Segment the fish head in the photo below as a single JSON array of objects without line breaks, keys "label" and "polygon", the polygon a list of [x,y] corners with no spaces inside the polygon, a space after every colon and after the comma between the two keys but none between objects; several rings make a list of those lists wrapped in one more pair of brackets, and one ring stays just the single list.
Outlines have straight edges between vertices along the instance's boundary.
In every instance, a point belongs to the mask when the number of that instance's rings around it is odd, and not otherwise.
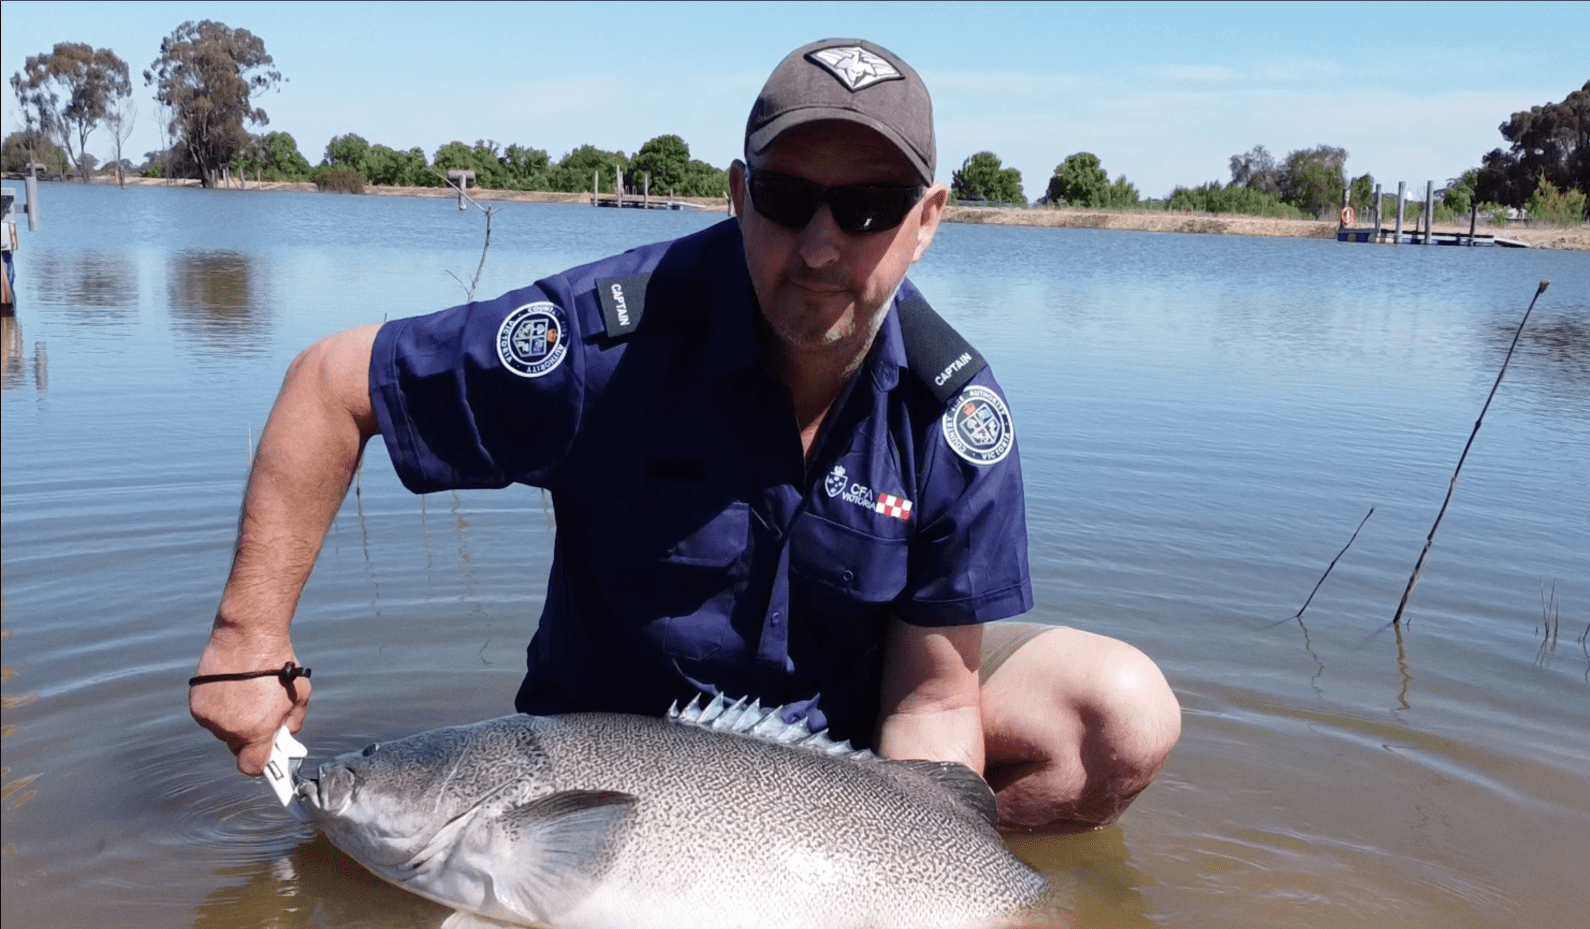
[{"label": "fish head", "polygon": [[545,756],[536,745],[534,718],[521,716],[429,731],[390,742],[372,743],[361,750],[344,753],[321,765],[315,777],[301,779],[294,789],[308,816],[337,846],[384,877],[407,885],[435,865],[435,857],[453,845],[452,838],[481,818],[490,818],[538,793],[538,773],[545,768]]}]

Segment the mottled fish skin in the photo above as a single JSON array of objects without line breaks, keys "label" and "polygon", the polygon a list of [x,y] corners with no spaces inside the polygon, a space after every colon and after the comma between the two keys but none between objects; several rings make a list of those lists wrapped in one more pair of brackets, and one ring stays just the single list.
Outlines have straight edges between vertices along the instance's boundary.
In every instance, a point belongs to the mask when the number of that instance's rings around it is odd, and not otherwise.
[{"label": "mottled fish skin", "polygon": [[[1008,852],[974,794],[988,788],[961,766],[884,760],[840,746],[798,746],[696,723],[611,714],[571,714],[557,717],[513,716],[425,733],[337,757],[298,789],[306,809],[335,845],[383,878],[443,904],[515,925],[547,924],[559,929],[863,929],[955,929],[992,925],[1032,904],[1044,890],[1042,879]],[[742,726],[774,715],[759,709]]]}]

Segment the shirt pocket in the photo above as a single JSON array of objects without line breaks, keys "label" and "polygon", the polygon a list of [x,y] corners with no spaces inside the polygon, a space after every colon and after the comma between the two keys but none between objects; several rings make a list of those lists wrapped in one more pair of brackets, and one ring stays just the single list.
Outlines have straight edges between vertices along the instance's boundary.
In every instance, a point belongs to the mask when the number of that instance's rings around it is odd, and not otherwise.
[{"label": "shirt pocket", "polygon": [[660,502],[657,542],[659,557],[652,563],[649,581],[653,636],[661,638],[657,645],[671,657],[695,662],[710,657],[738,641],[730,622],[735,600],[744,587],[750,554],[751,510],[746,502],[714,503],[694,494],[680,494]]}]

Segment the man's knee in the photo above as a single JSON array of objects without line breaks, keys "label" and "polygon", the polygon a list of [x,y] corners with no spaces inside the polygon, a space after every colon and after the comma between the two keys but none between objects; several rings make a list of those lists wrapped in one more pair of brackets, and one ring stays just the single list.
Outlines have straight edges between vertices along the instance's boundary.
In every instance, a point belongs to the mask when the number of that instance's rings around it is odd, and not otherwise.
[{"label": "man's knee", "polygon": [[[1098,826],[1113,820],[1158,774],[1179,737],[1181,724],[1179,704],[1158,666],[1135,647],[1111,638],[1060,626],[1026,641],[989,679],[984,689],[984,714],[990,780],[1001,793],[1001,807],[1013,824],[1034,825],[1041,821],[1066,820]],[[1045,806],[1053,810],[1052,818],[1043,814]]]}]

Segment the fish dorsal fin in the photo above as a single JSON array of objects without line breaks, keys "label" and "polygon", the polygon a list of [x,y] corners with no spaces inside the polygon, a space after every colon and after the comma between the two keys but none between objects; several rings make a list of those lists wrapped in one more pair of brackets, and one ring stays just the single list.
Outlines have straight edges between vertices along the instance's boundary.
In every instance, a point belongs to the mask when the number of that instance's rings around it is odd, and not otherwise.
[{"label": "fish dorsal fin", "polygon": [[505,838],[514,867],[495,870],[512,878],[498,878],[491,888],[504,915],[510,914],[539,923],[549,923],[579,901],[601,879],[633,821],[639,798],[631,794],[613,791],[561,791],[515,806],[490,821],[491,836],[483,836],[483,855],[501,854]]},{"label": "fish dorsal fin", "polygon": [[803,721],[785,723],[782,717],[782,707],[762,708],[758,700],[748,703],[744,697],[732,703],[718,693],[703,707],[699,695],[681,710],[676,702],[669,710],[666,718],[678,724],[744,736],[807,749],[824,754],[859,760],[875,758],[870,750],[854,748],[849,741],[837,741],[828,736],[826,730],[811,733]]},{"label": "fish dorsal fin", "polygon": [[956,762],[942,762],[922,760],[887,761],[888,767],[930,780],[940,788],[958,807],[963,808],[977,819],[997,828],[998,814],[994,793],[985,780],[969,767]]}]

